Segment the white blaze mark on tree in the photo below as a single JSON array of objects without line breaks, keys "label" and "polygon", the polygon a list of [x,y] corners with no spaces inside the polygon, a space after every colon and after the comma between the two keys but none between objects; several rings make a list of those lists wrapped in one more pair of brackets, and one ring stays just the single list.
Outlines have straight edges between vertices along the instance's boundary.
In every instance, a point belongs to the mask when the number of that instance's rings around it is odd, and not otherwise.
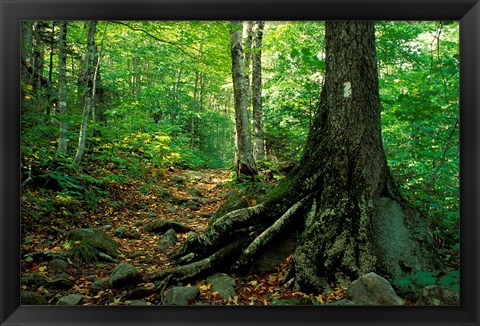
[{"label": "white blaze mark on tree", "polygon": [[344,98],[347,98],[351,97],[351,83],[348,81],[344,83]]}]

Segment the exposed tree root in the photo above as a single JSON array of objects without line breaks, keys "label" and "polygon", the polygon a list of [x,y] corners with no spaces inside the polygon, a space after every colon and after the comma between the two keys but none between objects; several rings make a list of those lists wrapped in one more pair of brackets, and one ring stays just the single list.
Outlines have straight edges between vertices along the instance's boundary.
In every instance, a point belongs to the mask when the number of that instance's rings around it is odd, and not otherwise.
[{"label": "exposed tree root", "polygon": [[269,227],[254,239],[242,253],[233,267],[233,270],[241,270],[252,263],[252,262],[260,250],[264,248],[273,238],[288,227],[299,214],[299,213],[304,211],[310,200],[311,194],[295,204],[290,208],[278,219]]},{"label": "exposed tree root", "polygon": [[173,284],[186,281],[197,278],[221,267],[220,266],[225,264],[225,261],[229,261],[232,256],[237,252],[242,243],[232,243],[222,248],[210,256],[199,261],[193,262],[187,265],[174,267],[175,268],[166,269],[144,277],[144,282],[162,281],[168,284],[164,284],[164,288],[169,284]]}]

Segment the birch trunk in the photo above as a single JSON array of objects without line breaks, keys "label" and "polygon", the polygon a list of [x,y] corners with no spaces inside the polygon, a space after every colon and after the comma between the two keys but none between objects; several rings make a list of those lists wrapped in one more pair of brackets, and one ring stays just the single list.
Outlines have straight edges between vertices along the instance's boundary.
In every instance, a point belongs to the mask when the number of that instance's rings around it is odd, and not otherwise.
[{"label": "birch trunk", "polygon": [[249,122],[247,112],[247,91],[244,74],[243,48],[242,41],[242,24],[239,22],[231,22],[231,34],[232,75],[234,92],[236,131],[237,158],[235,166],[238,176],[242,175],[254,178],[257,174],[257,168],[253,156],[251,141]]},{"label": "birch trunk", "polygon": [[85,73],[86,87],[84,105],[83,112],[78,141],[78,145],[73,164],[78,165],[82,158],[85,148],[87,131],[88,127],[88,122],[94,99],[95,91],[96,67],[96,50],[95,43],[96,21],[91,21],[89,25],[88,38],[87,44],[88,48],[88,52],[86,60],[87,65]]},{"label": "birch trunk", "polygon": [[262,164],[265,156],[264,145],[262,121],[262,65],[261,63],[262,47],[263,30],[265,22],[261,21],[257,21],[254,26],[252,62],[252,94],[253,116],[253,136],[254,140],[253,145],[254,145],[253,150],[255,160],[257,164]]}]

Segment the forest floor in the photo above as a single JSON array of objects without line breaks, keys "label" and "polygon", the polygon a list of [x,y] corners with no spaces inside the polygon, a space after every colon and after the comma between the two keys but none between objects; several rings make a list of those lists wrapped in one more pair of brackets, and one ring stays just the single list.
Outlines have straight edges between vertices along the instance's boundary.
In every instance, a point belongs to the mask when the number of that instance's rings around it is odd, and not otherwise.
[{"label": "forest floor", "polygon": [[[187,233],[178,233],[176,245],[166,250],[157,245],[162,235],[144,231],[143,226],[155,220],[171,220],[187,225],[198,234],[206,229],[211,216],[227,199],[230,193],[236,189],[231,181],[231,171],[223,169],[196,171],[171,169],[158,174],[153,182],[146,183],[141,180],[133,180],[108,188],[109,199],[100,199],[95,210],[79,206],[65,206],[58,214],[49,218],[32,218],[30,214],[22,214],[22,245],[21,250],[23,255],[46,250],[61,252],[62,248],[63,235],[71,229],[79,227],[101,228],[110,236],[119,243],[118,261],[134,265],[142,276],[174,266],[168,255],[180,247],[187,237]],[[292,260],[290,255],[275,271],[261,275],[236,276],[231,274],[236,283],[235,289],[238,296],[223,298],[201,279],[189,286],[198,286],[201,296],[196,303],[223,305],[265,305],[281,299],[295,299],[300,304],[315,304],[344,299],[345,289],[339,288],[319,296],[294,291],[290,286],[284,285],[286,269]],[[136,287],[145,291],[137,291],[134,297],[127,295],[133,288],[114,289],[106,287],[100,291],[91,292],[90,286],[96,279],[106,283],[112,270],[118,263],[99,262],[88,264],[80,264],[69,261],[69,265],[62,277],[73,283],[69,289],[52,289],[35,282],[22,282],[21,290],[42,293],[47,299],[48,304],[56,304],[59,298],[69,294],[78,293],[83,296],[82,305],[129,305],[135,300],[139,300],[148,305],[159,305],[161,298],[159,294],[148,291],[156,285],[149,283],[140,283]],[[28,261],[22,259],[22,279],[54,279],[59,276],[50,270],[47,262],[37,261]],[[128,239],[115,236],[115,231],[119,226],[139,233],[139,239]],[[21,207],[26,211],[35,209],[30,202]],[[71,214],[70,220],[64,217]],[[39,195],[31,192],[32,196]]]}]

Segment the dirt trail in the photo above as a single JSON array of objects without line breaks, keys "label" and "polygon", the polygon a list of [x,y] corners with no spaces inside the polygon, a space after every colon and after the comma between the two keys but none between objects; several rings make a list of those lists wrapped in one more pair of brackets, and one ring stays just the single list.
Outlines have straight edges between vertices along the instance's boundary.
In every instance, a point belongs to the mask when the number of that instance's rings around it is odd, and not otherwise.
[{"label": "dirt trail", "polygon": [[[168,254],[180,247],[187,237],[189,233],[177,233],[177,241],[173,247],[167,249],[157,244],[163,235],[145,231],[144,226],[156,220],[170,220],[187,225],[194,232],[200,235],[207,227],[209,219],[226,200],[229,194],[235,189],[230,181],[232,177],[231,171],[222,169],[200,171],[182,170],[163,171],[153,180],[146,181],[132,180],[121,185],[116,184],[108,188],[109,199],[102,199],[94,212],[86,210],[73,224],[62,220],[63,232],[76,227],[101,228],[120,244],[118,261],[134,265],[141,274],[149,274],[173,266]],[[21,290],[42,293],[50,304],[56,304],[59,298],[69,294],[82,294],[82,305],[129,305],[135,300],[141,300],[143,304],[152,305],[160,304],[160,295],[147,290],[155,288],[155,283],[137,284],[135,295],[127,295],[133,290],[128,288],[114,289],[106,287],[99,291],[92,292],[90,288],[92,283],[99,280],[106,284],[112,269],[118,264],[101,262],[82,266],[71,261],[66,271],[61,277],[74,283],[69,289],[54,289],[40,285],[35,282],[22,282]],[[344,289],[337,289],[332,293],[316,297],[312,295],[293,291],[291,287],[284,285],[286,271],[292,260],[290,255],[282,265],[274,272],[262,275],[251,275],[243,277],[232,276],[236,283],[237,296],[227,299],[222,298],[201,280],[191,285],[200,288],[200,297],[198,301],[204,304],[232,305],[265,305],[282,299],[295,300],[301,304],[311,304],[318,301],[339,300],[344,297]],[[47,219],[28,220],[33,224],[28,227],[22,247],[22,253],[44,251],[42,250],[62,251],[62,238],[60,234],[53,236],[41,232],[52,227]],[[22,279],[53,279],[59,276],[48,268],[48,262],[32,262],[22,261]],[[138,238],[132,239],[115,236],[116,230],[120,227],[137,234]]]}]

